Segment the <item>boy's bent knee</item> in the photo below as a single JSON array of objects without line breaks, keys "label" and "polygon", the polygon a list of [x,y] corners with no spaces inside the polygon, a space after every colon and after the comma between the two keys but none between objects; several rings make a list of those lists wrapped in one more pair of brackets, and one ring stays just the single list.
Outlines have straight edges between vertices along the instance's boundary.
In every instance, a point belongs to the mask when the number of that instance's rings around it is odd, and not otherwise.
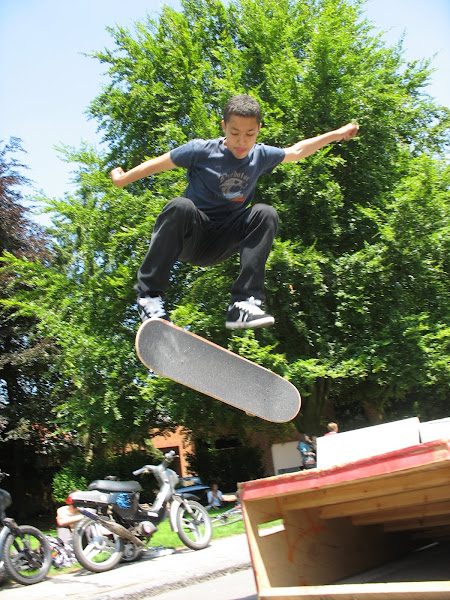
[{"label": "boy's bent knee", "polygon": [[273,225],[277,226],[279,221],[278,214],[274,207],[270,205],[264,204],[257,204],[253,206],[254,214],[262,221],[273,224]]},{"label": "boy's bent knee", "polygon": [[175,197],[167,203],[163,209],[163,211],[170,211],[183,213],[187,213],[192,212],[195,208],[195,204],[190,199],[183,197]]}]

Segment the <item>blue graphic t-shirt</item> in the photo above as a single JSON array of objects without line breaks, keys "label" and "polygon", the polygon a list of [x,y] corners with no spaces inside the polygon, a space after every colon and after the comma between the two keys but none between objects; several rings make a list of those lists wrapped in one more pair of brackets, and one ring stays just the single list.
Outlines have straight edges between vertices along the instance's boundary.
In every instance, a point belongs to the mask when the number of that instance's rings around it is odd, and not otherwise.
[{"label": "blue graphic t-shirt", "polygon": [[189,183],[184,196],[192,200],[197,207],[213,219],[224,219],[236,210],[242,210],[249,205],[254,195],[257,181],[260,175],[269,173],[285,158],[285,150],[260,143],[255,144],[247,156],[242,159],[238,159],[225,147],[224,138],[210,140],[196,139],[170,151],[170,157],[176,165],[187,169],[187,178]]}]

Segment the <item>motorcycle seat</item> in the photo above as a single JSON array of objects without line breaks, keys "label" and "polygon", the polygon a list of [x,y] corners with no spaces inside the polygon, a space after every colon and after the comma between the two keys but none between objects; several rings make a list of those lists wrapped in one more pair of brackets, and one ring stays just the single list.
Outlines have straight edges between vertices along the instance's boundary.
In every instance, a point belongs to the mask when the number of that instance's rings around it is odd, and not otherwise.
[{"label": "motorcycle seat", "polygon": [[124,481],[102,480],[95,480],[88,485],[88,490],[97,490],[107,492],[139,492],[143,489],[138,481]]}]

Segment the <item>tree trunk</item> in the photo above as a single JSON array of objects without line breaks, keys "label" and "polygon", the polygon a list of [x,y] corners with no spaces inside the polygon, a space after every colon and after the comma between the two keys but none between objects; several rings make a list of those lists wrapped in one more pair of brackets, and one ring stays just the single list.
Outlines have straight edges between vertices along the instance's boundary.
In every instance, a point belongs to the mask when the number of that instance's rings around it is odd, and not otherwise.
[{"label": "tree trunk", "polygon": [[295,425],[299,431],[311,435],[320,435],[322,432],[322,420],[329,402],[329,396],[332,386],[332,380],[328,378],[318,378],[310,390],[308,395],[302,398],[302,406],[299,414],[295,420]]}]

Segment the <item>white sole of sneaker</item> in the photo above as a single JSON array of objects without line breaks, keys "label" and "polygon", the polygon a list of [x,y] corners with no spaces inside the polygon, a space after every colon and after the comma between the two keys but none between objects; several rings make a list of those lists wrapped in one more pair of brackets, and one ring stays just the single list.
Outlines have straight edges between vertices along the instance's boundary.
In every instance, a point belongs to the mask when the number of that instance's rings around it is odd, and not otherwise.
[{"label": "white sole of sneaker", "polygon": [[225,325],[227,329],[239,329],[256,328],[260,327],[273,325],[276,320],[272,317],[267,317],[249,322],[236,321],[230,322],[226,322]]}]

